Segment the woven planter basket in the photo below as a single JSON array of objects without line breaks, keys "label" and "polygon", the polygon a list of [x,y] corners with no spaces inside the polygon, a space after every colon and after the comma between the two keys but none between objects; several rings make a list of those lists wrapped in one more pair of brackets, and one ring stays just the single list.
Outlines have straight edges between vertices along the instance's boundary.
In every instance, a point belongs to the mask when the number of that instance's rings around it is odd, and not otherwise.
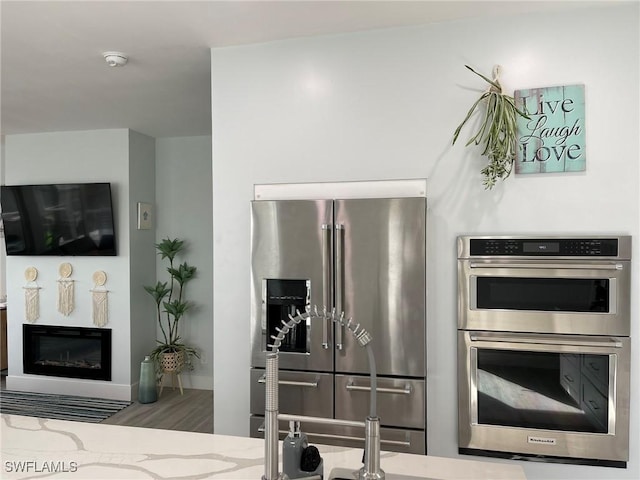
[{"label": "woven planter basket", "polygon": [[178,352],[166,352],[162,353],[161,358],[161,365],[163,372],[171,372],[180,371],[184,365],[185,361],[185,354],[183,350]]}]

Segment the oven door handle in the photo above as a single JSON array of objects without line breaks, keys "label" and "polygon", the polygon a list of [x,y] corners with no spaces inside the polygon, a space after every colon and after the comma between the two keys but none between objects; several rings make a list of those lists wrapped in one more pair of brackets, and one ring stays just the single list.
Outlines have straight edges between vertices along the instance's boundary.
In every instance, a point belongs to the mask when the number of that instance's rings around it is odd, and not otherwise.
[{"label": "oven door handle", "polygon": [[524,344],[547,344],[567,346],[571,346],[615,348],[622,348],[622,342],[613,339],[603,340],[561,339],[550,338],[537,336],[518,335],[517,337],[494,335],[479,335],[471,334],[469,339],[473,342],[502,342]]},{"label": "oven door handle", "polygon": [[576,264],[554,263],[526,263],[498,262],[486,263],[470,262],[470,268],[505,268],[538,269],[547,269],[582,270],[611,270],[615,271],[619,270],[623,270],[624,266],[620,263],[602,264]]}]

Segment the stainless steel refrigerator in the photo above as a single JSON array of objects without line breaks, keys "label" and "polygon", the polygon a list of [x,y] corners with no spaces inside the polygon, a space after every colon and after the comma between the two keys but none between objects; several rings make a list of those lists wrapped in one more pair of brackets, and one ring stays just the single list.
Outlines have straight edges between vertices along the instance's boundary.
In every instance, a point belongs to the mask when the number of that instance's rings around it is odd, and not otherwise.
[{"label": "stainless steel refrigerator", "polygon": [[[363,325],[372,335],[378,377],[377,402],[381,426],[381,448],[387,450],[426,454],[426,198],[394,198],[390,199],[361,199],[252,201],[251,258],[251,340],[252,344],[250,422],[252,437],[262,437],[264,406],[264,377],[265,355],[270,338],[283,319],[308,305],[335,309]],[[281,413],[364,421],[368,413],[370,384],[366,351],[342,327],[320,320],[312,320],[288,333],[280,349],[279,402]],[[306,424],[301,427],[311,442],[351,446],[363,446],[364,431],[357,428]],[[282,422],[280,428],[284,434],[288,427]]]}]

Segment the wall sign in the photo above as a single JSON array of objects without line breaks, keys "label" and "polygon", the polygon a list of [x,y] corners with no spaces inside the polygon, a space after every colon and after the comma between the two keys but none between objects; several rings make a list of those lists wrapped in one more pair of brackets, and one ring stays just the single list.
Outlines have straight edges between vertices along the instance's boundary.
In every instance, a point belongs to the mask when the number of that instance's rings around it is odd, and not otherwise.
[{"label": "wall sign", "polygon": [[515,170],[516,174],[582,171],[586,170],[584,85],[562,86],[516,90],[514,96],[517,107],[528,115],[530,119],[517,117],[517,148]]},{"label": "wall sign", "polygon": [[138,202],[137,221],[137,226],[138,230],[148,230],[152,228],[152,206],[150,203]]}]

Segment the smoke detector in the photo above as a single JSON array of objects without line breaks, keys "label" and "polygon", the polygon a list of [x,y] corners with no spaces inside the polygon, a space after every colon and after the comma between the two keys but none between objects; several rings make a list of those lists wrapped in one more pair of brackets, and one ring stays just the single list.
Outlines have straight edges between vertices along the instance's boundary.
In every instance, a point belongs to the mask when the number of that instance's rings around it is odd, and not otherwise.
[{"label": "smoke detector", "polygon": [[103,56],[107,64],[111,67],[120,67],[125,65],[128,61],[128,57],[125,53],[112,51],[107,52],[103,52]]}]

